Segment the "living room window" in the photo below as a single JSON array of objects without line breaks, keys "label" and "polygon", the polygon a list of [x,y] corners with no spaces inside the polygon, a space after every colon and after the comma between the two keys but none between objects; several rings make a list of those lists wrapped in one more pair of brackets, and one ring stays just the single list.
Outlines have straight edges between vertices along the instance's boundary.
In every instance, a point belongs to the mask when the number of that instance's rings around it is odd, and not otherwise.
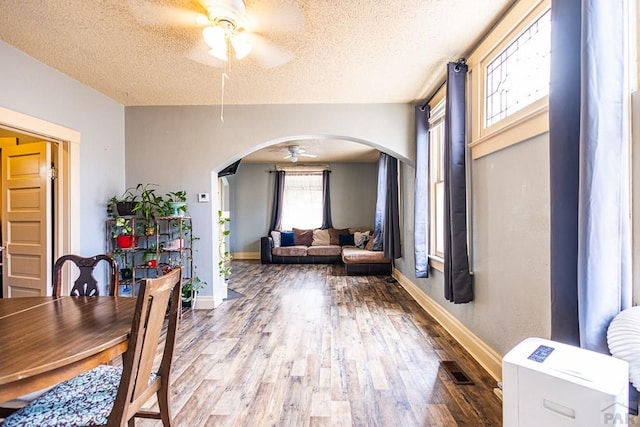
[{"label": "living room window", "polygon": [[430,231],[429,254],[431,259],[442,262],[444,254],[444,169],[443,161],[445,104],[445,99],[441,99],[431,111],[429,133],[429,171],[430,175],[429,179],[430,191],[429,209],[431,221],[430,222]]},{"label": "living room window", "polygon": [[294,227],[304,229],[314,229],[322,226],[323,216],[323,177],[322,172],[287,172],[284,181],[284,187],[282,217],[282,230],[290,230]]}]

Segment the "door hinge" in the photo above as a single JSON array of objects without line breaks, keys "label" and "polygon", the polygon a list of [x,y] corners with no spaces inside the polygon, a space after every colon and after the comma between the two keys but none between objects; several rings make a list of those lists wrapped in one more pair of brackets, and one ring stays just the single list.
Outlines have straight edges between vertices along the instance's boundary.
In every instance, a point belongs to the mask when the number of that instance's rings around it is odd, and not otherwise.
[{"label": "door hinge", "polygon": [[55,166],[52,165],[48,170],[48,176],[52,181],[56,179],[57,177],[57,171],[55,167]]}]

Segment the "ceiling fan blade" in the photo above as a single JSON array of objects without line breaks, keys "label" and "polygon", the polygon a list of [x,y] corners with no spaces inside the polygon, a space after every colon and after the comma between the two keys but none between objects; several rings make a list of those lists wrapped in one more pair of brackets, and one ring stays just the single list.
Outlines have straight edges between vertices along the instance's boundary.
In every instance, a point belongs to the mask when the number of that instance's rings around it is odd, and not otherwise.
[{"label": "ceiling fan blade", "polygon": [[129,0],[128,5],[129,9],[136,20],[142,24],[147,25],[170,25],[178,27],[195,27],[204,25],[209,20],[203,10],[202,12],[193,10],[185,9],[167,5],[160,5],[147,0]]},{"label": "ceiling fan blade", "polygon": [[258,2],[253,2],[247,8],[247,22],[246,26],[249,31],[266,33],[264,32],[286,32],[301,31],[305,26],[304,16],[298,5],[292,0],[265,0]]},{"label": "ceiling fan blade", "polygon": [[301,153],[297,155],[300,155],[298,156],[307,157],[313,158],[317,157],[317,155],[311,154],[305,154]]},{"label": "ceiling fan blade", "polygon": [[209,54],[208,52],[210,48],[203,42],[205,41],[200,41],[192,48],[187,52],[185,56],[189,59],[194,61],[211,67],[220,68],[224,68],[226,64],[225,62]]},{"label": "ceiling fan blade", "polygon": [[253,48],[250,54],[262,67],[268,69],[280,66],[290,61],[293,57],[292,53],[285,49],[278,46],[265,38],[264,37],[254,33],[248,33],[247,35]]},{"label": "ceiling fan blade", "polygon": [[283,159],[287,159],[292,157],[292,154],[291,153],[283,157]]}]

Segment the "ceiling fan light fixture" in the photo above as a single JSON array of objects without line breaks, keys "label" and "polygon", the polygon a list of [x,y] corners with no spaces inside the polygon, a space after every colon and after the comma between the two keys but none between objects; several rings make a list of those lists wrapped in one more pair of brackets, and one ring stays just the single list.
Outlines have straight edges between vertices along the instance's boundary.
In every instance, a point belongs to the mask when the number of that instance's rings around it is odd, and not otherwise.
[{"label": "ceiling fan light fixture", "polygon": [[226,33],[224,29],[217,25],[213,26],[208,26],[204,28],[203,33],[203,37],[208,46],[210,47],[209,54],[215,57],[224,61],[227,61],[227,46]]},{"label": "ceiling fan light fixture", "polygon": [[251,52],[252,46],[249,39],[249,35],[243,32],[238,32],[233,34],[230,40],[236,55],[236,59],[242,59],[248,55]]}]

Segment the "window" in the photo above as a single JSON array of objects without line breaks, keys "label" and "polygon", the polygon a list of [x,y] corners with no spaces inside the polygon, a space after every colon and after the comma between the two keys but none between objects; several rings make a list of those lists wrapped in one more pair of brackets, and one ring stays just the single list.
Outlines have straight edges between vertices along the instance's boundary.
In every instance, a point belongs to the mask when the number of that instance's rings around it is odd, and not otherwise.
[{"label": "window", "polygon": [[310,229],[322,227],[323,217],[323,177],[322,172],[307,172],[303,173],[287,172],[285,175],[283,200],[282,221],[282,230],[290,230],[294,227],[304,229]]},{"label": "window", "polygon": [[547,95],[549,91],[550,53],[550,11],[547,11],[512,42],[496,57],[486,67],[485,98],[485,127],[488,127],[529,105],[533,102]]},{"label": "window", "polygon": [[548,99],[550,68],[550,0],[519,0],[501,19],[466,60],[469,67],[468,80],[469,110],[469,145],[472,159],[476,159],[542,134],[548,132]]},{"label": "window", "polygon": [[442,259],[444,256],[444,235],[443,231],[444,225],[444,167],[443,163],[444,133],[445,100],[443,99],[431,110],[429,133],[429,168],[430,198],[429,202],[430,206],[430,233],[429,252],[430,256]]}]

